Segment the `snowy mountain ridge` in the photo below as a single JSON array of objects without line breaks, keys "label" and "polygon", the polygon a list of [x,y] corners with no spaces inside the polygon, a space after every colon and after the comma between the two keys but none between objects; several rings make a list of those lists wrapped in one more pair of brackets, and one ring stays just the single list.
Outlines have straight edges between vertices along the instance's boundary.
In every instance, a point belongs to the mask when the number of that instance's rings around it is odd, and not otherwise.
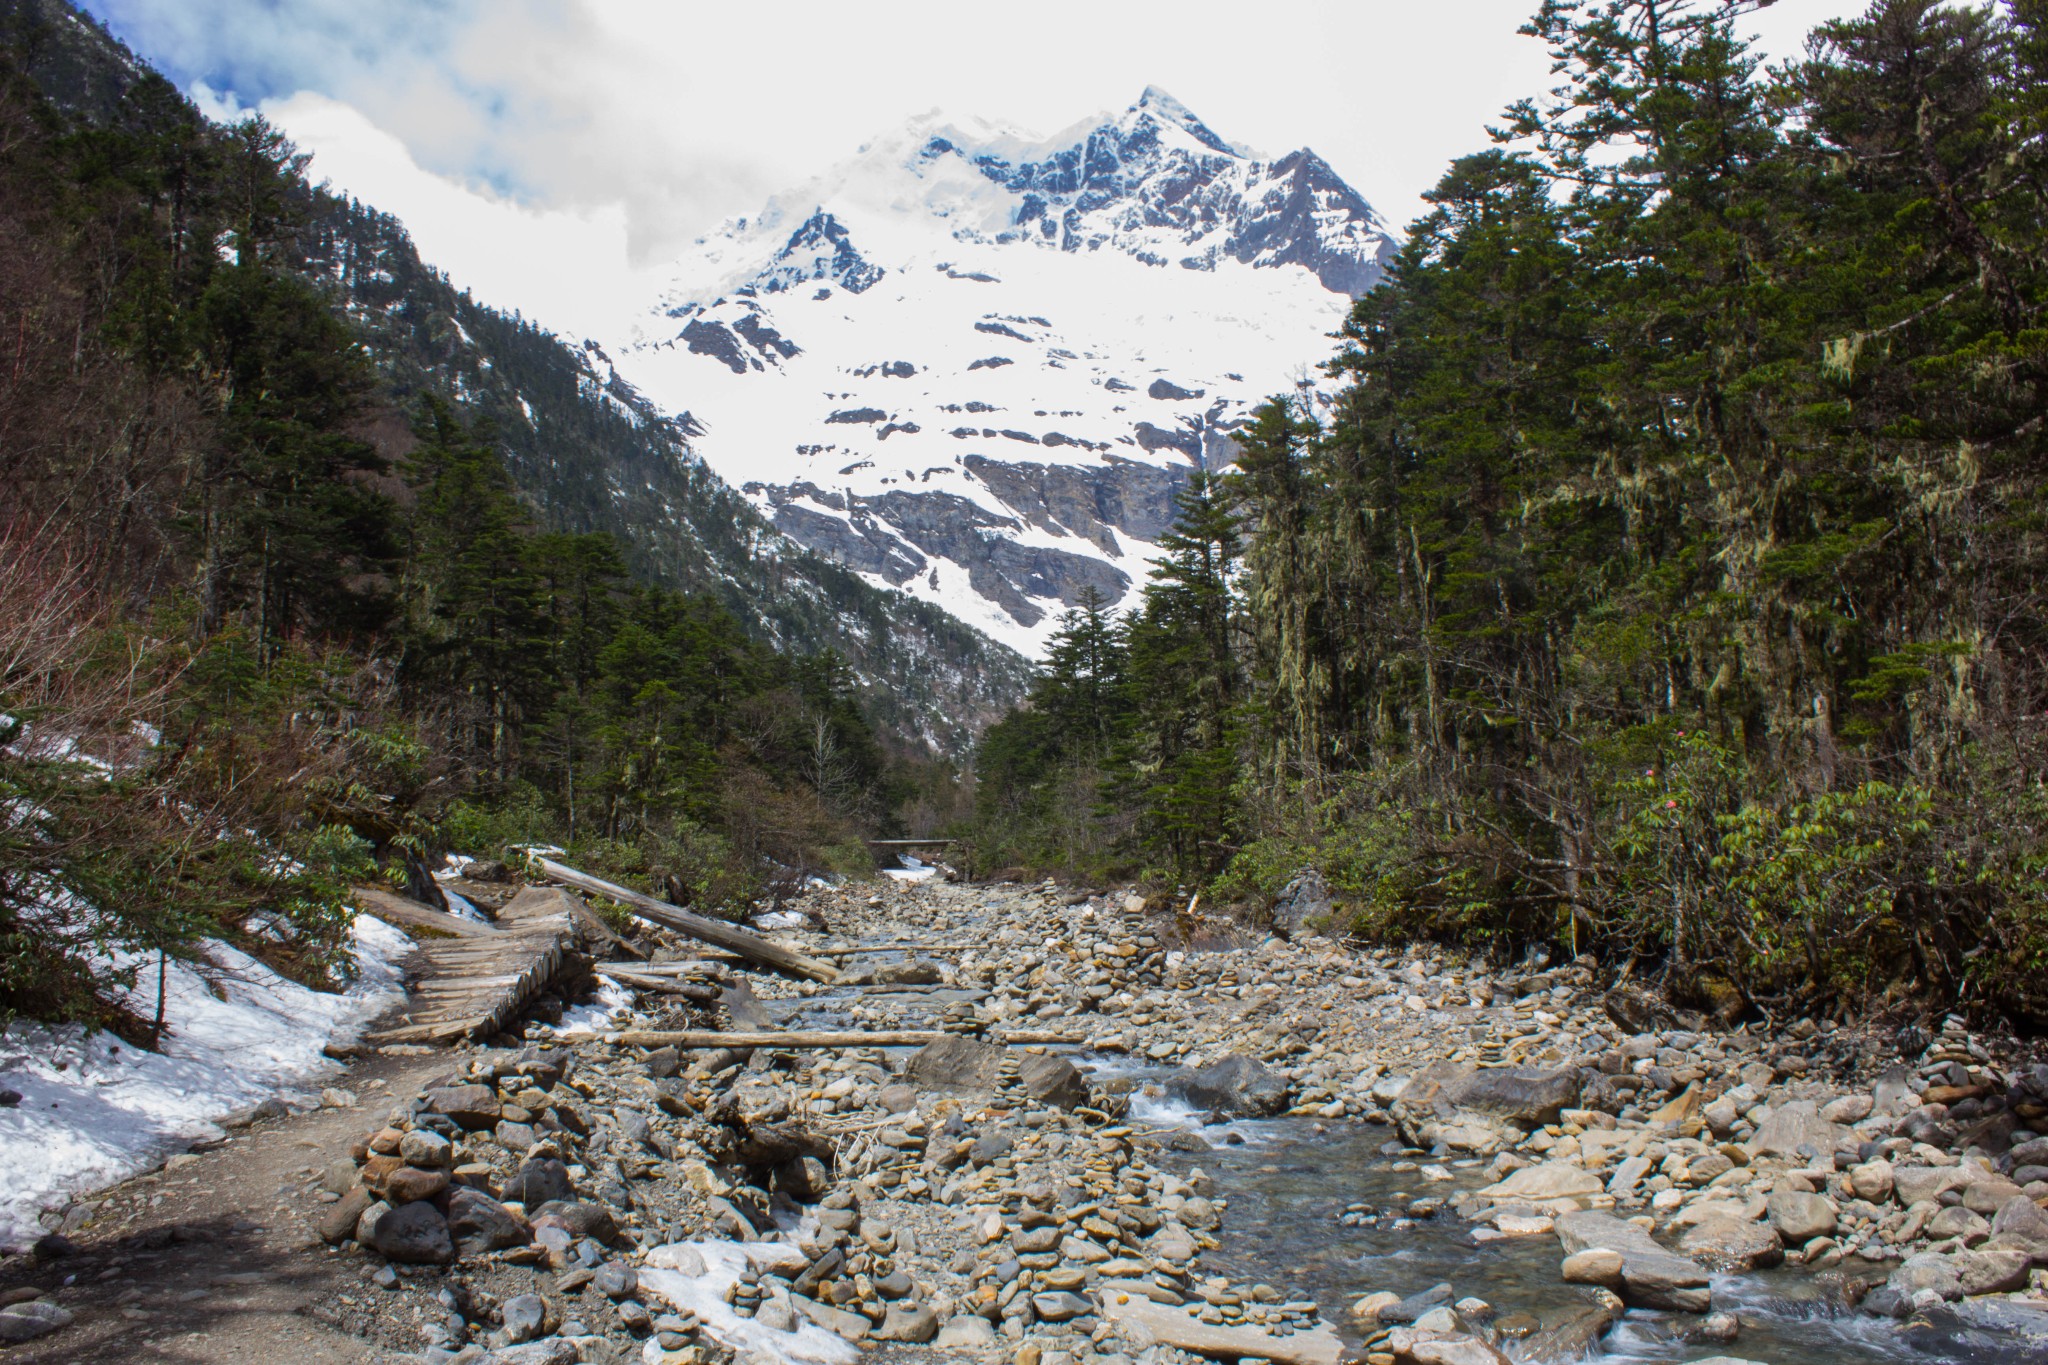
[{"label": "snowy mountain ridge", "polygon": [[1375,284],[1396,243],[1366,200],[1307,148],[1270,161],[1222,137],[1171,96],[1152,86],[1124,112],[1087,119],[1048,139],[990,121],[925,114],[868,143],[849,161],[702,237],[678,262],[636,333],[615,350],[621,372],[649,396],[702,428],[692,446],[720,476],[741,487],[783,531],[877,583],[909,590],[1027,653],[1039,653],[1060,612],[1090,586],[1119,602],[1135,592],[1189,472],[1230,463],[1233,430],[1260,400],[1298,384],[1355,297]]}]

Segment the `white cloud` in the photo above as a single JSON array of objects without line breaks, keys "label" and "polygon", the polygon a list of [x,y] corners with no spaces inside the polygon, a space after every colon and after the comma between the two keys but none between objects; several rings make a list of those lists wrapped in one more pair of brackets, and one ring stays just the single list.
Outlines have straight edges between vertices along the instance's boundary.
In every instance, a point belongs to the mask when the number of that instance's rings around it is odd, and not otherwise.
[{"label": "white cloud", "polygon": [[483,186],[464,186],[421,169],[400,139],[374,126],[359,110],[324,96],[303,92],[283,100],[266,101],[261,111],[313,155],[312,177],[401,217],[424,258],[447,269],[455,283],[495,306],[518,310],[571,337],[619,335],[658,282],[627,267],[625,209],[617,203],[558,209],[536,208]]},{"label": "white cloud", "polygon": [[[956,0],[897,0],[857,7],[812,0],[741,6],[674,0],[132,0],[86,1],[141,53],[191,90],[202,83],[257,104],[315,155],[315,172],[408,222],[429,258],[484,297],[567,330],[590,330],[637,277],[715,223],[849,155],[867,137],[934,106],[1051,131],[1095,110],[1126,105],[1149,82],[1172,91],[1226,137],[1275,153],[1310,144],[1397,224],[1421,212],[1421,197],[1453,157],[1486,146],[1484,127],[1509,101],[1550,84],[1542,45],[1516,34],[1535,0],[1273,0],[1249,10],[1236,0],[1042,0],[1028,7],[961,6]],[[1772,54],[1791,55],[1806,28],[1856,7],[1838,0],[1782,0],[1750,21]]]}]

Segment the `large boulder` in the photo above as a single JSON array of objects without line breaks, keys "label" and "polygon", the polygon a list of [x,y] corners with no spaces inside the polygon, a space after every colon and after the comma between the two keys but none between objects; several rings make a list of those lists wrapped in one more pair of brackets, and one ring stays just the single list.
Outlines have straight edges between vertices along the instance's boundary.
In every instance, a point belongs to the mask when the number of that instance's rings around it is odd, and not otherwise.
[{"label": "large boulder", "polygon": [[1601,1340],[1621,1315],[1623,1306],[1612,1292],[1589,1296],[1595,1301],[1567,1303],[1555,1315],[1544,1313],[1545,1325],[1524,1340],[1518,1350],[1518,1359],[1541,1365],[1561,1365],[1582,1360],[1598,1351]]},{"label": "large boulder", "polygon": [[1043,1104],[1070,1109],[1086,1104],[1089,1098],[1085,1081],[1078,1069],[1064,1057],[1027,1054],[1020,1063],[1018,1075],[1020,1082],[1033,1099]]},{"label": "large boulder", "polygon": [[1563,1109],[1578,1103],[1581,1085],[1576,1071],[1527,1067],[1482,1068],[1466,1064],[1439,1061],[1411,1079],[1392,1103],[1391,1114],[1405,1141],[1418,1146],[1435,1146],[1440,1139],[1439,1130],[1450,1127],[1483,1128],[1510,1125],[1517,1132],[1559,1121]]},{"label": "large boulder", "polygon": [[905,1066],[904,1076],[921,1089],[968,1095],[991,1095],[1000,1085],[1003,1050],[964,1037],[950,1036],[924,1046],[911,1056]]},{"label": "large boulder", "polygon": [[591,1201],[574,1199],[548,1202],[533,1211],[533,1220],[536,1228],[552,1224],[561,1226],[576,1237],[587,1237],[608,1244],[617,1240],[619,1233],[616,1221],[611,1211],[601,1204]]},{"label": "large boulder", "polygon": [[530,1239],[530,1231],[527,1225],[502,1204],[481,1191],[468,1187],[457,1187],[448,1198],[447,1224],[458,1254],[467,1257],[523,1245]]},{"label": "large boulder", "polygon": [[433,1204],[425,1202],[406,1203],[395,1207],[380,1201],[366,1209],[358,1224],[355,1240],[392,1261],[411,1264],[450,1264],[455,1258],[455,1249],[446,1220]]},{"label": "large boulder", "polygon": [[73,1321],[73,1313],[48,1299],[34,1299],[0,1309],[0,1343],[15,1344],[30,1341],[68,1325]]},{"label": "large boulder", "polygon": [[[1618,1288],[1622,1281],[1624,1259],[1620,1253],[1604,1247],[1595,1247],[1566,1256],[1560,1265],[1560,1274],[1567,1283],[1593,1285],[1610,1289]],[[1569,1358],[1576,1359],[1576,1353]]]},{"label": "large boulder", "polygon": [[1838,1212],[1834,1204],[1822,1195],[1791,1190],[1782,1190],[1770,1195],[1768,1202],[1768,1214],[1771,1224],[1787,1246],[1802,1246],[1816,1237],[1831,1235],[1837,1228]]},{"label": "large boulder", "polygon": [[2027,1287],[2031,1260],[2025,1252],[1976,1250],[1944,1254],[1929,1252],[1911,1256],[1890,1274],[1885,1287],[1898,1293],[1908,1303],[1921,1292],[1930,1291],[1948,1300],[1981,1294],[2009,1292]]},{"label": "large boulder", "polygon": [[1950,1258],[1957,1263],[1959,1282],[1965,1296],[2013,1292],[2026,1289],[2030,1280],[2031,1257],[2023,1251],[1978,1249],[1955,1252]]},{"label": "large boulder", "polygon": [[1583,1211],[1561,1214],[1554,1225],[1567,1256],[1599,1247],[1621,1253],[1623,1264],[1619,1294],[1631,1306],[1698,1313],[1710,1307],[1709,1276],[1707,1269],[1688,1257],[1666,1250],[1636,1225],[1599,1212]]},{"label": "large boulder", "polygon": [[1671,1219],[1673,1229],[1688,1229],[1712,1218],[1726,1218],[1741,1222],[1755,1222],[1764,1218],[1768,1211],[1768,1199],[1762,1194],[1739,1195],[1725,1192],[1718,1197],[1699,1198],[1688,1204]]},{"label": "large boulder", "polygon": [[882,1326],[874,1333],[877,1340],[887,1342],[923,1343],[931,1341],[938,1333],[939,1323],[933,1311],[927,1306],[920,1303],[903,1302],[888,1304]]},{"label": "large boulder", "polygon": [[338,1202],[328,1206],[318,1214],[315,1223],[316,1231],[323,1241],[331,1245],[338,1244],[352,1237],[363,1214],[376,1200],[364,1187],[357,1185],[342,1195]]},{"label": "large boulder", "polygon": [[1894,1170],[1890,1163],[1880,1158],[1854,1166],[1846,1173],[1849,1192],[1856,1198],[1877,1203],[1889,1201],[1894,1188]]},{"label": "large boulder", "polygon": [[1286,1108],[1289,1088],[1286,1080],[1254,1059],[1240,1055],[1233,1055],[1185,1074],[1178,1087],[1191,1102],[1203,1108],[1239,1116],[1266,1117],[1278,1114]]},{"label": "large boulder", "polygon": [[1468,1073],[1444,1089],[1446,1097],[1461,1110],[1481,1113],[1527,1128],[1558,1122],[1564,1108],[1574,1105],[1580,1088],[1577,1074],[1572,1070],[1525,1067],[1467,1068]]},{"label": "large boulder", "polygon": [[1901,1205],[1909,1207],[1915,1204],[1939,1199],[1946,1190],[1964,1188],[1970,1181],[1961,1167],[1918,1167],[1900,1166],[1893,1168],[1892,1174],[1895,1197]]},{"label": "large boulder", "polygon": [[1394,1330],[1388,1338],[1387,1347],[1400,1365],[1509,1365],[1509,1358],[1481,1338],[1460,1332],[1448,1332],[1405,1327]]},{"label": "large boulder", "polygon": [[1991,1231],[1994,1235],[2011,1237],[2040,1249],[2038,1254],[2048,1254],[2048,1213],[2022,1193],[2011,1197],[1997,1211],[1991,1222]]},{"label": "large boulder", "polygon": [[1676,1025],[1676,1014],[1667,1003],[1642,988],[1622,983],[1610,990],[1602,999],[1602,1005],[1609,1018],[1630,1034],[1641,1035]]},{"label": "large boulder", "polygon": [[1274,930],[1291,939],[1301,937],[1304,933],[1327,926],[1334,909],[1333,899],[1323,875],[1314,867],[1303,867],[1281,891],[1272,911]]},{"label": "large boulder", "polygon": [[1480,1196],[1502,1203],[1530,1203],[1548,1206],[1559,1200],[1584,1200],[1602,1192],[1604,1185],[1599,1176],[1570,1163],[1556,1162],[1526,1167],[1511,1173],[1502,1180],[1477,1192]]},{"label": "large boulder", "polygon": [[1188,1317],[1183,1308],[1155,1303],[1139,1294],[1103,1293],[1101,1307],[1103,1318],[1116,1324],[1125,1341],[1140,1352],[1158,1344],[1217,1358],[1271,1361],[1278,1365],[1338,1365],[1345,1357],[1344,1344],[1332,1329],[1320,1322],[1312,1328],[1281,1337],[1258,1325],[1217,1325]]},{"label": "large boulder", "polygon": [[551,1202],[573,1198],[574,1188],[566,1164],[557,1158],[526,1159],[504,1186],[502,1193],[506,1200],[519,1202],[530,1210]]},{"label": "large boulder", "polygon": [[1702,1221],[1688,1231],[1680,1241],[1680,1252],[1708,1266],[1726,1271],[1747,1271],[1782,1263],[1783,1251],[1779,1235],[1770,1225],[1724,1217],[1712,1217]]},{"label": "large boulder", "polygon": [[1770,1155],[1803,1159],[1824,1159],[1843,1147],[1855,1148],[1857,1139],[1848,1130],[1821,1117],[1817,1103],[1809,1099],[1783,1104],[1767,1118],[1746,1147],[1751,1157]]},{"label": "large boulder", "polygon": [[427,1112],[447,1117],[467,1130],[493,1129],[501,1117],[501,1107],[496,1093],[488,1086],[477,1084],[462,1084],[432,1089],[426,1092]]}]

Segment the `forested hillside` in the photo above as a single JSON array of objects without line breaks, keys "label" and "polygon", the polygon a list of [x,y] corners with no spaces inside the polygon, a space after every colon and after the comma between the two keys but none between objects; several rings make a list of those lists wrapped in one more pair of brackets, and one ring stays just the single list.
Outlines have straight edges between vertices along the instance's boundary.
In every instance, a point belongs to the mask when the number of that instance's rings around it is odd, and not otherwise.
[{"label": "forested hillside", "polygon": [[1022,695],[1030,673],[1025,660],[928,603],[871,587],[854,573],[802,548],[769,526],[740,493],[712,473],[690,449],[690,419],[667,417],[616,375],[607,356],[593,342],[571,347],[535,325],[478,302],[421,262],[400,222],[359,203],[313,192],[295,245],[301,272],[337,283],[394,403],[403,406],[426,394],[446,395],[471,421],[486,424],[519,490],[551,529],[613,534],[637,578],[716,596],[759,640],[800,652],[834,649],[847,659],[869,715],[907,743],[963,755],[979,728]]},{"label": "forested hillside", "polygon": [[[940,610],[897,593],[883,592],[778,533],[692,453],[690,416],[667,417],[617,376],[605,354],[592,343],[568,344],[536,325],[471,297],[421,260],[402,224],[372,207],[314,188],[296,164],[284,168],[283,194],[292,201],[292,229],[278,241],[279,259],[343,308],[377,374],[381,403],[409,413],[424,394],[440,395],[485,429],[504,457],[520,494],[550,531],[609,533],[618,538],[633,573],[643,579],[718,597],[758,640],[801,651],[833,649],[847,659],[870,715],[909,744],[962,754],[979,728],[1020,696],[1030,674],[1025,661]],[[136,83],[164,83],[66,0],[0,0],[0,17],[37,90],[70,116],[101,126],[133,118]],[[364,433],[388,458],[401,455],[409,439],[402,425],[380,424]],[[183,103],[166,85],[149,99]]]},{"label": "forested hillside", "polygon": [[1736,38],[1729,6],[1652,0],[1584,7],[1550,0],[1529,28],[1558,54],[1559,89],[1509,110],[1495,147],[1459,160],[1437,186],[1385,286],[1359,302],[1330,368],[1343,396],[1327,422],[1278,399],[1262,412],[1234,475],[1191,490],[1171,557],[1126,625],[1075,611],[1035,697],[983,743],[979,861],[1127,873],[1257,901],[1312,865],[1335,892],[1337,926],[1513,946],[1539,940],[1664,972],[1679,995],[1844,1008],[1910,996],[2040,1019],[2048,1007],[2048,854],[2042,589],[2048,349],[2048,9],[2032,0],[1981,10],[1895,0],[1818,30],[1804,59],[1764,72]]},{"label": "forested hillside", "polygon": [[[550,337],[462,298],[420,265],[394,223],[308,189],[300,156],[260,119],[221,129],[61,6],[12,5],[0,69],[0,323],[9,351],[0,411],[0,1015],[102,1020],[148,1040],[147,1004],[119,995],[144,961],[223,937],[317,985],[346,978],[349,882],[384,875],[433,896],[425,871],[448,846],[486,853],[517,841],[548,841],[713,913],[739,913],[774,880],[871,866],[861,843],[922,788],[943,802],[950,780],[925,746],[963,736],[978,696],[992,704],[1021,663],[923,608],[882,597],[775,538],[690,458],[677,429]],[[869,719],[876,669],[889,669],[896,732]]]}]

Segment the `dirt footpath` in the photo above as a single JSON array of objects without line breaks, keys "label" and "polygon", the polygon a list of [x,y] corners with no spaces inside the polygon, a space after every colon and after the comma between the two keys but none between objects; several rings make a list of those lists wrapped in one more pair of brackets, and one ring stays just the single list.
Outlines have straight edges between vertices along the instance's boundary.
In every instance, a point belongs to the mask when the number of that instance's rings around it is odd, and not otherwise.
[{"label": "dirt footpath", "polygon": [[171,1165],[94,1196],[104,1201],[89,1224],[70,1237],[73,1253],[37,1263],[23,1257],[0,1266],[0,1301],[25,1285],[49,1291],[77,1320],[40,1340],[0,1350],[7,1365],[131,1362],[205,1362],[209,1365],[355,1365],[388,1354],[387,1348],[332,1326],[350,1301],[380,1294],[364,1258],[332,1253],[310,1229],[323,1208],[319,1181],[326,1163],[388,1111],[393,1091],[410,1095],[426,1080],[461,1065],[462,1052],[418,1056],[363,1058],[328,1083],[356,1097],[354,1107],[333,1107],[256,1123],[210,1151],[172,1158]]}]

